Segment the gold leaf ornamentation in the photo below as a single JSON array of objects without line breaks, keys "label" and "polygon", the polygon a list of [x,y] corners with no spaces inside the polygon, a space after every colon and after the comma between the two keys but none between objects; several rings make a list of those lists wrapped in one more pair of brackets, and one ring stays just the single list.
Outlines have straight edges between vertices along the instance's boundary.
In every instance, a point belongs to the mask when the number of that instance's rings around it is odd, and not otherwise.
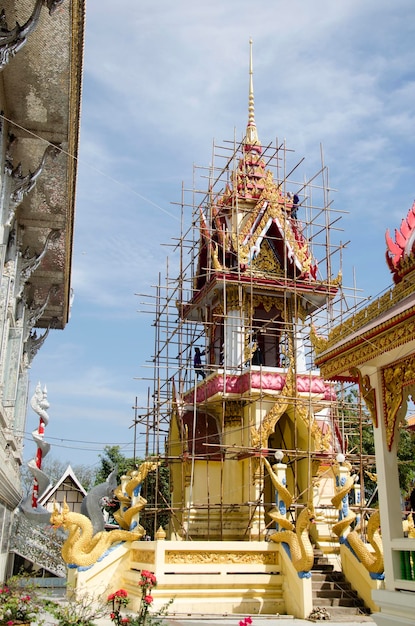
[{"label": "gold leaf ornamentation", "polygon": [[404,387],[415,383],[415,367],[413,355],[397,363],[395,363],[383,369],[382,374],[383,397],[384,405],[384,416],[387,438],[388,449],[391,450],[395,431],[396,420],[400,409],[403,403],[404,394],[403,391]]}]

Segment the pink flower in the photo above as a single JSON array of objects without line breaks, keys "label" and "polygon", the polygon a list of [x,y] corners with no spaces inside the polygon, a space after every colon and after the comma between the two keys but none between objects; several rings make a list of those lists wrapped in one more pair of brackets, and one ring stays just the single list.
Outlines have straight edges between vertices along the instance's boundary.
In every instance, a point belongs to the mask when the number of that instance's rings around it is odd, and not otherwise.
[{"label": "pink flower", "polygon": [[121,619],[121,623],[126,624],[128,624],[130,620],[129,619],[128,617],[124,617]]},{"label": "pink flower", "polygon": [[150,595],[146,595],[143,599],[144,603],[147,603],[145,604],[150,605],[153,601],[153,597]]},{"label": "pink flower", "polygon": [[114,596],[117,597],[126,598],[128,595],[127,591],[123,589],[119,589],[119,590],[115,592]]},{"label": "pink flower", "polygon": [[115,613],[111,612],[113,613],[110,613],[110,619],[113,620],[115,619]]}]

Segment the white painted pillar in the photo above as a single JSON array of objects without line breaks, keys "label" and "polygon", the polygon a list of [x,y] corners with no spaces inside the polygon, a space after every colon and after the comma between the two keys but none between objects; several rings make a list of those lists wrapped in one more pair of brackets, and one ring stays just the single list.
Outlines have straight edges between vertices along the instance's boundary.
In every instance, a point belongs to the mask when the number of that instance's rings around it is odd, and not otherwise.
[{"label": "white painted pillar", "polygon": [[224,329],[224,366],[227,368],[235,368],[242,365],[244,361],[245,347],[245,321],[243,315],[240,310],[230,310],[226,315]]},{"label": "white painted pillar", "polygon": [[294,346],[296,365],[296,373],[306,373],[307,369],[305,351],[305,343],[304,341],[305,337],[304,324],[298,323],[295,328],[294,337]]},{"label": "white painted pillar", "polygon": [[397,458],[398,435],[396,433],[391,450],[388,450],[386,429],[384,415],[384,405],[382,395],[382,380],[381,371],[377,370],[375,374],[371,376],[371,385],[376,389],[376,401],[378,426],[374,430],[374,439],[376,458],[377,481],[379,497],[379,503],[381,522],[381,530],[384,553],[385,575],[385,589],[395,590],[394,578],[399,576],[399,562],[395,563],[395,572],[394,568],[394,559],[400,559],[397,552],[394,557],[391,547],[391,540],[403,537],[401,514],[401,504]]}]

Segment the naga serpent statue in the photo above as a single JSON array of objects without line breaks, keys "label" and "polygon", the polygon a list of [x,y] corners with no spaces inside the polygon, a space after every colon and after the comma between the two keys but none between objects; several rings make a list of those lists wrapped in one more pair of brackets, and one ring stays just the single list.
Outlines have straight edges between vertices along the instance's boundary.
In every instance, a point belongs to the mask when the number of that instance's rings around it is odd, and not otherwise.
[{"label": "naga serpent statue", "polygon": [[[367,538],[369,543],[372,547],[373,551],[369,549],[368,544],[363,541],[358,532],[358,526],[353,530],[347,532],[356,517],[355,513],[349,509],[348,502],[348,495],[355,482],[355,478],[349,475],[345,479],[343,484],[339,487],[338,491],[331,500],[334,507],[340,509],[340,519],[332,528],[333,532],[339,537],[340,541],[352,549],[358,559],[370,574],[378,575],[383,573],[384,569],[383,547],[381,537],[379,532],[380,522],[380,513],[378,509],[369,517],[367,524]],[[347,462],[346,466],[349,471],[352,467]]]},{"label": "naga serpent statue", "polygon": [[342,463],[348,469],[348,475],[344,477],[342,481],[339,480],[340,484],[337,493],[330,499],[334,507],[339,510],[339,521],[333,525],[332,531],[342,540],[345,541],[346,535],[346,531],[356,518],[356,514],[349,509],[348,500],[348,495],[355,483],[356,477],[350,475],[350,471],[353,467],[347,462]]},{"label": "naga serpent statue", "polygon": [[[306,573],[310,572],[314,562],[314,553],[312,545],[309,538],[309,530],[310,526],[314,521],[314,513],[311,507],[304,507],[300,513],[295,526],[276,508],[269,511],[269,516],[284,530],[278,531],[270,535],[269,539],[275,542],[286,543],[290,550],[291,562],[298,573],[302,572]],[[266,458],[264,458],[264,463],[270,475],[273,486],[275,487],[281,500],[285,503],[286,509],[292,504],[293,497],[283,484],[279,481],[270,464]]]},{"label": "naga serpent statue", "polygon": [[116,529],[109,532],[103,531],[93,534],[93,526],[89,518],[79,513],[71,512],[65,501],[61,513],[55,505],[55,507],[50,519],[51,524],[54,529],[61,527],[68,532],[68,537],[64,543],[62,549],[62,557],[67,564],[79,566],[91,566],[102,556],[109,547],[118,542],[139,540],[145,534],[145,530],[139,525],[135,531],[129,531]]},{"label": "naga serpent statue", "polygon": [[142,484],[150,471],[154,471],[159,466],[159,462],[147,461],[141,464],[139,468],[121,477],[121,486],[116,487],[116,469],[112,472],[105,483],[99,485],[93,499],[102,499],[102,496],[111,496],[112,491],[120,502],[120,510],[114,515],[121,528],[112,530],[108,532],[103,530],[96,532],[97,526],[97,512],[84,502],[84,510],[87,514],[71,512],[65,500],[61,513],[55,505],[55,507],[50,519],[53,529],[63,527],[69,534],[62,548],[62,556],[67,564],[79,566],[91,566],[104,554],[109,547],[118,542],[140,540],[145,534],[145,529],[138,523],[139,513],[146,503],[145,499],[140,496]]},{"label": "naga serpent statue", "polygon": [[141,496],[142,484],[148,473],[157,469],[160,463],[157,461],[146,461],[141,464],[139,468],[131,471],[121,477],[121,485],[114,490],[114,495],[120,503],[120,508],[113,515],[120,527],[127,530],[134,530],[138,523],[140,512],[148,502]]},{"label": "naga serpent statue", "polygon": [[367,537],[368,541],[373,548],[373,552],[368,549],[367,544],[362,541],[356,528],[347,535],[347,541],[350,546],[369,573],[374,574],[382,574],[384,571],[384,563],[382,539],[379,532],[380,524],[380,511],[376,510],[369,518],[367,524]]}]

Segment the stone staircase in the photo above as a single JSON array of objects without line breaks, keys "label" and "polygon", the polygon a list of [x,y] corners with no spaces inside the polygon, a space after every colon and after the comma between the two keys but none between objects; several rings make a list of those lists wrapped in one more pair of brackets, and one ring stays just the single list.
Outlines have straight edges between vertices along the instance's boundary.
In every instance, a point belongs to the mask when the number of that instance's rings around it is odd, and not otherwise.
[{"label": "stone staircase", "polygon": [[321,608],[323,612],[328,612],[331,619],[338,621],[360,621],[355,618],[360,615],[363,621],[370,621],[370,611],[359,597],[357,593],[346,580],[343,572],[335,571],[333,565],[329,564],[328,560],[319,550],[315,550],[314,564],[312,570],[312,580],[313,602],[314,612],[317,608]]}]

